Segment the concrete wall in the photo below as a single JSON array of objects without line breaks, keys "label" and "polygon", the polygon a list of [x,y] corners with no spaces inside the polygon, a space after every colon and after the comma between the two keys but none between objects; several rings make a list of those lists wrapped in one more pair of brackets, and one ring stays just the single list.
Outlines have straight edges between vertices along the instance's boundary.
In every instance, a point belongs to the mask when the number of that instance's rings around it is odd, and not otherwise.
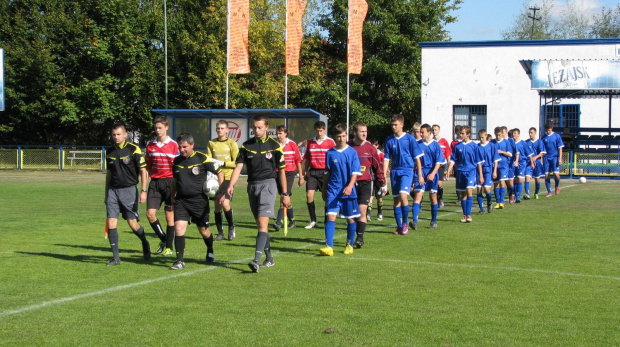
[{"label": "concrete wall", "polygon": [[[487,129],[492,129],[496,126],[504,125],[510,128],[520,128],[522,132],[532,126],[539,127],[540,99],[537,91],[531,89],[531,81],[519,62],[521,60],[566,59],[618,59],[619,43],[599,44],[581,44],[575,40],[569,41],[552,41],[544,45],[539,44],[525,45],[521,42],[499,41],[494,44],[489,42],[471,43],[438,43],[432,47],[422,46],[422,84],[421,88],[422,122],[431,124],[435,123],[440,125],[442,129],[441,136],[452,140],[453,105],[487,105]],[[607,127],[609,119],[608,113],[609,99],[562,99],[561,104],[581,104],[581,127]],[[620,127],[620,99],[612,99],[612,127]]]}]

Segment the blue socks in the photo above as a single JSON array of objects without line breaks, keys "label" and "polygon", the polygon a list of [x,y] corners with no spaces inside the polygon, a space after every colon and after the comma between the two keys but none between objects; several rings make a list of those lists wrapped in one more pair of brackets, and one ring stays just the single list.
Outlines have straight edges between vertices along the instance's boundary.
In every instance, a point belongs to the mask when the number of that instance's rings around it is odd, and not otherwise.
[{"label": "blue socks", "polygon": [[413,203],[412,216],[413,221],[416,223],[418,222],[418,218],[420,211],[420,204],[418,203]]},{"label": "blue socks", "polygon": [[437,222],[437,218],[439,206],[438,204],[433,204],[431,207],[431,212],[432,222]]},{"label": "blue socks", "polygon": [[[352,245],[354,244],[354,240],[356,236],[357,224],[355,221],[352,223],[347,223],[347,244]],[[332,239],[332,243],[333,245],[333,241]]]},{"label": "blue socks", "polygon": [[325,224],[325,230],[326,244],[331,247],[333,248],[333,241],[335,233],[335,221],[326,221]]}]

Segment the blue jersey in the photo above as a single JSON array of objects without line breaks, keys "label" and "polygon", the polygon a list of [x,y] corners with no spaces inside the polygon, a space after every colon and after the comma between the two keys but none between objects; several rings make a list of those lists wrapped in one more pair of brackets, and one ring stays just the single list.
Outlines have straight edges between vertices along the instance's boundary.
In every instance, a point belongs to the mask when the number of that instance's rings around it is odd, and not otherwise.
[{"label": "blue jersey", "polygon": [[527,142],[521,141],[515,143],[516,147],[516,151],[519,155],[519,167],[523,167],[529,164],[530,162],[528,158],[533,155],[526,143]]},{"label": "blue jersey", "polygon": [[420,159],[422,164],[422,170],[425,175],[431,172],[438,163],[442,165],[446,163],[441,147],[436,141],[431,139],[432,140],[428,143],[422,140],[418,141],[418,145],[423,150],[424,156]]},{"label": "blue jersey", "polygon": [[391,135],[386,141],[384,159],[387,160],[391,160],[391,171],[400,170],[411,170],[415,167],[415,158],[421,158],[424,154],[420,148],[414,136],[405,132],[401,137],[396,137],[395,135]]},{"label": "blue jersey", "polygon": [[450,161],[456,163],[456,166],[459,172],[471,172],[476,170],[478,164],[482,164],[484,161],[480,155],[480,151],[478,149],[478,145],[471,141],[466,143],[465,142],[461,142],[455,146],[453,153],[452,153]]},{"label": "blue jersey", "polygon": [[[495,139],[491,141],[495,146],[497,150],[501,150],[507,152],[512,153],[512,151],[509,143],[507,140],[503,139],[499,141]],[[508,168],[509,164],[509,158],[505,156],[498,153],[500,160],[498,163],[498,168]]]},{"label": "blue jersey", "polygon": [[486,171],[490,170],[492,172],[495,162],[499,162],[501,159],[497,151],[496,145],[492,142],[488,142],[483,145],[482,143],[478,144],[480,155],[484,162],[482,165],[484,170]]},{"label": "blue jersey", "polygon": [[326,152],[326,169],[330,171],[330,176],[327,185],[327,195],[331,197],[357,199],[356,189],[354,188],[349,196],[343,196],[343,190],[350,182],[352,176],[355,175],[361,176],[361,168],[359,158],[356,150],[347,145],[344,149],[338,150],[335,146]]},{"label": "blue jersey", "polygon": [[559,153],[559,149],[564,147],[563,142],[560,135],[556,133],[552,133],[551,135],[546,135],[541,138],[546,150],[545,158],[554,159],[558,158]]},{"label": "blue jersey", "polygon": [[509,139],[505,139],[508,141],[510,148],[509,152],[512,154],[512,157],[508,158],[508,161],[509,167],[513,167],[516,159],[516,152],[517,154],[516,144],[513,138],[507,138]]},{"label": "blue jersey", "polygon": [[533,140],[529,139],[525,141],[525,142],[533,156],[536,156],[541,153],[546,153],[546,151],[544,145],[542,141],[537,140],[531,141]]}]

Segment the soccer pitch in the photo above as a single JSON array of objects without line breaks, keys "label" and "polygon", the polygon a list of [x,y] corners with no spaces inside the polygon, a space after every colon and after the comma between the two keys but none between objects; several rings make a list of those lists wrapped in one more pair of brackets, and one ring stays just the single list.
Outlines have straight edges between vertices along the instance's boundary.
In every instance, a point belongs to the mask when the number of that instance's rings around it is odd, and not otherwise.
[{"label": "soccer pitch", "polygon": [[[455,204],[453,180],[445,184],[446,208],[440,209],[438,230],[428,229],[430,214],[427,198],[423,204],[419,229],[406,236],[396,235],[390,200],[384,204],[384,222],[376,221],[376,204],[365,237],[366,245],[349,256],[344,256],[345,221],[337,220],[335,257],[319,257],[318,250],[323,244],[324,229],[304,230],[308,217],[303,188],[294,186],[293,203],[298,226],[285,238],[282,231],[271,233],[276,266],[253,275],[246,264],[253,257],[256,229],[247,202],[244,181],[239,181],[233,202],[238,239],[215,243],[216,265],[204,265],[205,247],[194,225],[188,227],[184,271],[168,271],[175,258],[153,255],[150,261],[143,261],[140,243],[124,221],[119,225],[122,266],[105,267],[112,254],[104,237],[104,173],[0,171],[0,246],[0,345],[115,346],[173,345],[178,346],[460,346],[503,345],[528,346],[620,346],[620,181],[590,179],[585,185],[575,180],[563,180],[561,195],[518,203],[479,217],[475,201],[473,223],[462,224],[460,207]],[[153,251],[159,242],[147,222],[144,204],[140,214]],[[323,209],[323,202],[317,201],[317,211]]]}]

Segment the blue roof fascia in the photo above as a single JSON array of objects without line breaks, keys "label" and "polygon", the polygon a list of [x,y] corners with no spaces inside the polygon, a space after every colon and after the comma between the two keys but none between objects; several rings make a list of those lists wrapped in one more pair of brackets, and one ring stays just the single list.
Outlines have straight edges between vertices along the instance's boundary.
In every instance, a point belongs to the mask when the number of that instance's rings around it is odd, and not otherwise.
[{"label": "blue roof fascia", "polygon": [[466,47],[483,47],[506,46],[551,46],[574,45],[591,45],[614,44],[620,44],[620,38],[611,38],[607,39],[582,39],[560,40],[530,40],[508,41],[504,40],[488,41],[450,41],[428,42],[420,42],[419,45],[422,48],[443,48]]}]

